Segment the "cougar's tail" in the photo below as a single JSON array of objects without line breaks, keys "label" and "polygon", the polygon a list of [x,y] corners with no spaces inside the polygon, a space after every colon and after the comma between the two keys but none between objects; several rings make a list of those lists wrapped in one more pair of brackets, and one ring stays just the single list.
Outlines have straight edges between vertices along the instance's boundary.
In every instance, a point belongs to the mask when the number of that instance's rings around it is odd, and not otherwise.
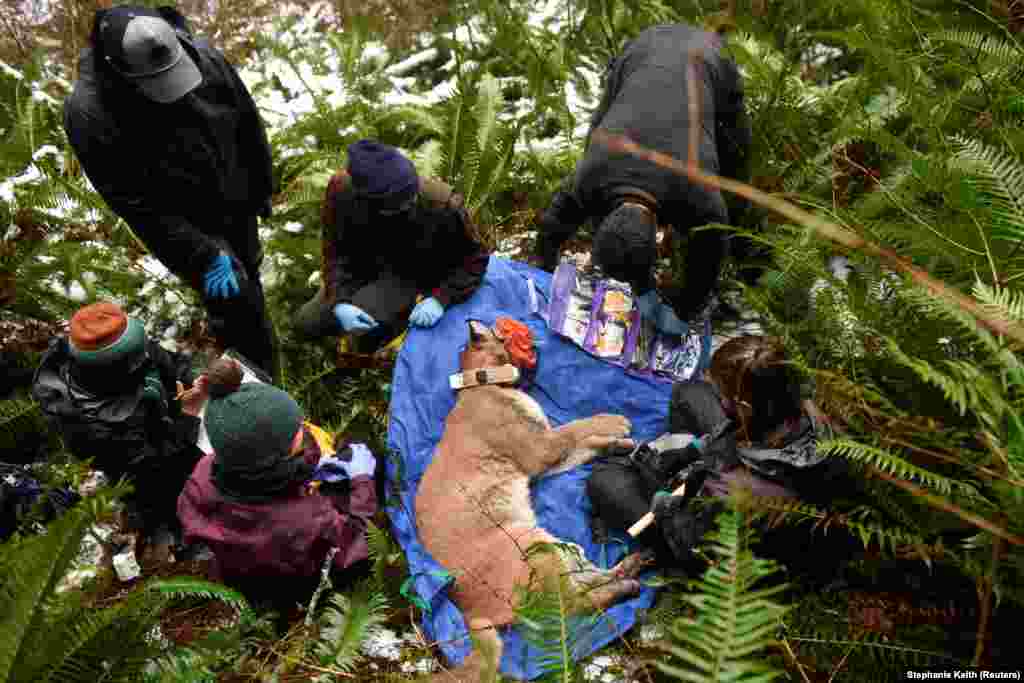
[{"label": "cougar's tail", "polygon": [[471,653],[457,667],[444,669],[427,679],[431,683],[492,683],[497,679],[498,669],[504,645],[497,630],[489,619],[469,619],[469,627],[473,641]]}]

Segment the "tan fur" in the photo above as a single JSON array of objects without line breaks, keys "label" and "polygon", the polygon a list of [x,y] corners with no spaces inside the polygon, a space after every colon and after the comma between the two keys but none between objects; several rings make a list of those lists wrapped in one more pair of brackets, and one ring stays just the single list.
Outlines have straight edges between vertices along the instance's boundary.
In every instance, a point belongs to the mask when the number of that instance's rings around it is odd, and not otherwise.
[{"label": "tan fur", "polygon": [[[602,449],[615,445],[631,447],[629,421],[621,415],[596,415],[552,430],[537,401],[515,388],[491,385],[463,389],[446,421],[444,434],[421,481],[415,503],[419,535],[424,547],[455,579],[450,595],[478,640],[482,638],[488,647],[475,649],[459,668],[436,675],[434,681],[478,682],[482,672],[495,670],[501,655],[501,642],[492,628],[512,623],[520,589],[532,591],[566,585],[574,592],[571,603],[601,609],[640,590],[638,581],[631,580],[645,564],[635,555],[626,558],[611,570],[600,570],[582,556],[563,550],[527,554],[532,545],[563,543],[538,526],[529,498],[529,479],[584,463]],[[509,363],[505,349],[492,331],[475,322],[471,324],[471,340],[460,359],[463,371]]]}]

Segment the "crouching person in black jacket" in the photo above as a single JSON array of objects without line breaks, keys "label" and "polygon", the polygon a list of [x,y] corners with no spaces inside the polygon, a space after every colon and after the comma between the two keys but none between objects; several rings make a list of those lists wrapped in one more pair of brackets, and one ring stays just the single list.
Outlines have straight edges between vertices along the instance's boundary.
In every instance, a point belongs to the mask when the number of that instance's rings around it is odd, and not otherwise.
[{"label": "crouching person in black jacket", "polygon": [[70,335],[54,340],[36,372],[31,392],[47,417],[63,435],[65,445],[75,458],[88,459],[113,482],[126,475],[134,485],[134,493],[125,501],[129,530],[149,537],[162,527],[172,531],[177,529],[176,500],[202,453],[196,445],[200,423],[197,405],[183,405],[176,398],[179,389],[193,384],[189,356],[169,352],[147,337],[142,322],[125,314],[115,303],[101,302],[80,308],[70,320]]},{"label": "crouching person in black jacket", "polygon": [[299,310],[295,328],[305,339],[351,334],[357,352],[372,353],[403,332],[407,326],[433,327],[449,307],[467,300],[481,284],[488,265],[489,251],[477,241],[463,198],[443,182],[419,177],[412,162],[394,147],[371,140],[361,140],[349,146],[347,169],[338,171],[330,180],[322,207],[323,243],[321,290]]},{"label": "crouching person in black jacket", "polygon": [[[786,354],[776,339],[753,335],[731,339],[713,355],[708,381],[680,383],[674,389],[669,414],[669,434],[630,456],[612,456],[596,463],[587,487],[594,511],[609,528],[625,530],[651,510],[656,520],[637,540],[656,549],[663,563],[695,568],[693,550],[713,524],[717,505],[691,505],[693,497],[725,498],[733,487],[747,487],[755,497],[796,498],[822,506],[851,488],[846,460],[827,457],[816,449],[817,441],[831,432],[812,402],[802,400],[799,377],[787,363]],[[779,543],[766,543],[785,563],[796,566],[809,557],[792,546],[807,544],[805,528],[779,535]],[[835,553],[849,553],[851,545],[834,533]],[[697,437],[682,447],[674,447],[670,438],[685,434]],[[686,482],[686,492],[679,496],[660,495]],[[825,553],[815,553],[816,563]]]}]

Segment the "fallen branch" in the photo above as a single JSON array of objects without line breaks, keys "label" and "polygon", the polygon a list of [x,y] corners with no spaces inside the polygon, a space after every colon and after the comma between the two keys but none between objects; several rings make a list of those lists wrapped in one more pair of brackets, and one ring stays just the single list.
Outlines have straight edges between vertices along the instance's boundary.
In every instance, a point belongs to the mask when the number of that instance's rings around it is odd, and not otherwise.
[{"label": "fallen branch", "polygon": [[832,222],[803,210],[791,203],[772,196],[745,183],[704,172],[694,164],[686,164],[670,156],[644,147],[623,136],[595,128],[591,138],[612,150],[630,154],[672,171],[708,188],[730,192],[777,213],[851,250],[859,250],[881,259],[897,270],[908,275],[917,283],[935,295],[966,310],[984,327],[995,334],[1009,337],[1024,344],[1024,326],[996,316],[985,310],[974,300],[954,290],[894,251],[871,242]]}]

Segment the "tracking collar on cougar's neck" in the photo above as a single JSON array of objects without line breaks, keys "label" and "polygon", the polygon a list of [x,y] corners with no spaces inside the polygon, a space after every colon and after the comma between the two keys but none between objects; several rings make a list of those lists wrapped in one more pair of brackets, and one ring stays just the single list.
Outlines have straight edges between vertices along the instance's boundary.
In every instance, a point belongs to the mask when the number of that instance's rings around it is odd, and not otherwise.
[{"label": "tracking collar on cougar's neck", "polygon": [[450,375],[449,379],[450,387],[454,390],[489,384],[515,384],[520,378],[520,369],[510,363],[505,365],[466,371]]}]

